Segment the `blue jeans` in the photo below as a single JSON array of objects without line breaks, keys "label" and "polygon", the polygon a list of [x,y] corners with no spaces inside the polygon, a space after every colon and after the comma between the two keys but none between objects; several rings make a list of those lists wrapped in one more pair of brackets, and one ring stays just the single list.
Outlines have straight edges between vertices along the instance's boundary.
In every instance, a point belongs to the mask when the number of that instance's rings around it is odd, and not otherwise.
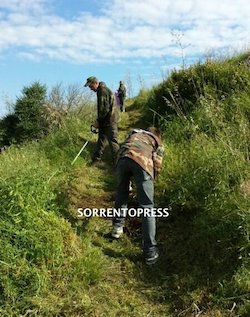
[{"label": "blue jeans", "polygon": [[[127,204],[129,195],[129,185],[131,177],[133,176],[136,185],[137,193],[137,197],[140,208],[152,209],[154,205],[154,182],[152,178],[141,166],[131,159],[124,157],[118,161],[117,168],[118,183],[117,190],[115,205],[115,209],[123,208],[127,208]],[[156,226],[155,217],[142,217],[143,243],[143,250],[145,255],[151,255],[155,253],[157,249],[157,244],[155,239],[156,231]],[[126,211],[120,213],[120,217],[113,218],[113,225],[119,226],[123,226],[125,223]]]}]

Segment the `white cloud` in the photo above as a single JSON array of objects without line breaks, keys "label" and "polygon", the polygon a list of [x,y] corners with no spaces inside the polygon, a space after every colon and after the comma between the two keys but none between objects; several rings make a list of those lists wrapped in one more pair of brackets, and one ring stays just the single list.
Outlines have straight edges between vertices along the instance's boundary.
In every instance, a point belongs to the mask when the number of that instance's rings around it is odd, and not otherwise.
[{"label": "white cloud", "polygon": [[46,0],[0,0],[0,10],[3,10],[9,12],[18,12],[18,13],[22,12],[27,13],[31,13],[37,15],[39,15],[46,12]]},{"label": "white cloud", "polygon": [[200,0],[160,0],[156,1],[152,0],[111,0],[103,3],[102,15],[96,15],[82,12],[74,19],[68,20],[53,13],[48,0],[0,0],[0,50],[2,54],[9,48],[15,48],[19,50],[19,55],[23,58],[39,58],[48,57],[54,60],[62,60],[82,63],[119,61],[123,59],[154,58],[162,58],[162,56],[176,56],[179,49],[175,38],[170,31],[180,29],[184,36],[180,40],[187,54],[199,54],[213,48],[221,48],[240,45],[249,41],[250,15],[248,0],[240,0],[232,2],[231,0],[211,0],[207,2]]}]

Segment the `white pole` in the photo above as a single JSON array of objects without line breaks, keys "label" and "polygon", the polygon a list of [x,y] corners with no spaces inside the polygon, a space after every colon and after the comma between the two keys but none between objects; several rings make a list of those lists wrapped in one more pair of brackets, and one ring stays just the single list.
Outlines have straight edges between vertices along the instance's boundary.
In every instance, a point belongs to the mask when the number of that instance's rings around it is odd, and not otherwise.
[{"label": "white pole", "polygon": [[72,166],[74,163],[80,155],[81,153],[87,145],[89,141],[87,140],[77,155],[71,163]]}]

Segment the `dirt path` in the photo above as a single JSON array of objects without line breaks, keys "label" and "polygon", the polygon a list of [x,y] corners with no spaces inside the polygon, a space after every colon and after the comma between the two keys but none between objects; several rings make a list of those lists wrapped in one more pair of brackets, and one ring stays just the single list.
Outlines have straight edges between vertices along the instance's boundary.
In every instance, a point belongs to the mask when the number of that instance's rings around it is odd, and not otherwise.
[{"label": "dirt path", "polygon": [[[70,205],[75,209],[79,207],[92,208],[109,208],[114,206],[116,182],[114,168],[110,163],[110,155],[108,146],[106,146],[102,162],[96,166],[85,166],[77,170],[75,174],[74,184],[71,184],[69,196],[70,198]],[[137,121],[141,118],[141,114],[139,110],[133,110],[133,105],[127,106],[127,112],[121,114],[119,124],[119,143],[123,142],[128,132],[132,128],[137,127]],[[95,135],[91,141],[94,142]]]}]

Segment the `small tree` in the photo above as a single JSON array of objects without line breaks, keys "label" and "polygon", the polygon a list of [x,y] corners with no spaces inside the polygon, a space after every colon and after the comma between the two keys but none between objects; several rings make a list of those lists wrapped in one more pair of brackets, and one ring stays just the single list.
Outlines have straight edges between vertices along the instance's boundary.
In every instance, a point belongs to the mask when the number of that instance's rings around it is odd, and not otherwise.
[{"label": "small tree", "polygon": [[17,129],[16,133],[18,142],[26,140],[30,140],[39,138],[47,132],[48,128],[45,120],[43,116],[43,104],[45,103],[46,93],[47,90],[45,85],[42,85],[38,82],[34,82],[31,86],[23,88],[22,93],[22,97],[18,98],[14,107],[14,113],[18,119],[18,122],[16,127]]},{"label": "small tree", "polygon": [[8,114],[1,120],[0,121],[0,146],[8,146],[12,143],[17,139],[17,124],[20,122],[15,114]]}]

